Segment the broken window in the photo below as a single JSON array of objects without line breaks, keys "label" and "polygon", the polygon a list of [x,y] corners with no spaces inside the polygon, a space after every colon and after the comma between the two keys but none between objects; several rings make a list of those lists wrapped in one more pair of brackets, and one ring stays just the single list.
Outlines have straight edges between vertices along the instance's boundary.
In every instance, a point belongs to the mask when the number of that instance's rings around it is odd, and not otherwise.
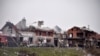
[{"label": "broken window", "polygon": [[33,38],[31,36],[29,39],[29,43],[32,43],[33,42]]},{"label": "broken window", "polygon": [[69,37],[72,38],[73,36],[72,32],[71,34],[70,32]]},{"label": "broken window", "polygon": [[41,34],[41,32],[39,32],[39,37]]},{"label": "broken window", "polygon": [[77,37],[83,38],[81,37],[83,37],[83,33],[77,33]]},{"label": "broken window", "polygon": [[37,40],[42,43],[43,41],[43,37],[42,39],[41,37]]},{"label": "broken window", "polygon": [[8,32],[12,33],[12,27],[9,26],[8,28]]},{"label": "broken window", "polygon": [[51,39],[47,39],[47,43],[51,42]]},{"label": "broken window", "polygon": [[20,42],[23,42],[23,37],[20,37]]},{"label": "broken window", "polygon": [[51,34],[52,33],[48,32],[48,36],[51,36]]}]

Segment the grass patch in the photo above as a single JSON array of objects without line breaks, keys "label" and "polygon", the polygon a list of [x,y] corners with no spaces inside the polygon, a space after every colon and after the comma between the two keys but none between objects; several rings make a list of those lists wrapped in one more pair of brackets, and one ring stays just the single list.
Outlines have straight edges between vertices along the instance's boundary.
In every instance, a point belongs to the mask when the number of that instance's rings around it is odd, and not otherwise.
[{"label": "grass patch", "polygon": [[[21,47],[19,48],[0,48],[0,56],[6,56],[4,55],[11,56],[18,56],[17,53],[21,50],[27,51],[27,53],[31,53],[29,54],[34,53],[35,53],[39,56],[83,56],[83,54],[82,50],[77,51],[75,48],[49,48],[39,47],[41,48],[37,47],[39,48],[34,47],[32,48]],[[6,54],[4,54],[5,51]]]},{"label": "grass patch", "polygon": [[91,48],[86,49],[87,52],[93,54],[91,55],[100,56],[100,48],[91,47]]}]

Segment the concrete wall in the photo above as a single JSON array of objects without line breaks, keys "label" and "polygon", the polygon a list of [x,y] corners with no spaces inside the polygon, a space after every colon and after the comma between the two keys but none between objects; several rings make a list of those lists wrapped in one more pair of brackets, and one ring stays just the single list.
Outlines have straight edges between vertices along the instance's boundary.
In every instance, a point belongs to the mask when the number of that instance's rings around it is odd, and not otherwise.
[{"label": "concrete wall", "polygon": [[19,29],[26,29],[26,21],[27,20],[23,19],[21,21],[16,24],[16,27]]},{"label": "concrete wall", "polygon": [[53,31],[45,31],[37,30],[33,33],[35,33],[35,38],[36,36],[35,43],[39,43],[39,39],[43,39],[43,42],[46,43],[47,43],[47,39],[51,40],[50,43],[54,44],[54,35]]},{"label": "concrete wall", "polygon": [[8,25],[7,27],[5,27],[2,31],[3,34],[9,36],[14,36],[15,37],[16,36],[16,32],[14,28],[12,27],[10,30]]},{"label": "concrete wall", "polygon": [[35,38],[35,33],[33,32],[23,31],[19,31],[21,34],[20,38],[21,37],[23,37],[23,41],[25,41],[29,42],[29,38],[32,38],[32,43],[30,44],[35,44],[36,36]]}]

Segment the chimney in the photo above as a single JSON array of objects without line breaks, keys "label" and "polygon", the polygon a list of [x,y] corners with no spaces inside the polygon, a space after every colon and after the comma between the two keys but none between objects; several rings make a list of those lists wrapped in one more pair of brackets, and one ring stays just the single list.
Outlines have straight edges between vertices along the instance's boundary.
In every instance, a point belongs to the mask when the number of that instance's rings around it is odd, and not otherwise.
[{"label": "chimney", "polygon": [[25,17],[24,17],[21,22],[21,26],[23,30],[24,29],[26,28],[26,21]]},{"label": "chimney", "polygon": [[38,21],[38,27],[42,27],[40,26],[43,25],[44,22],[42,21]]},{"label": "chimney", "polygon": [[90,25],[88,25],[88,31],[90,29]]}]

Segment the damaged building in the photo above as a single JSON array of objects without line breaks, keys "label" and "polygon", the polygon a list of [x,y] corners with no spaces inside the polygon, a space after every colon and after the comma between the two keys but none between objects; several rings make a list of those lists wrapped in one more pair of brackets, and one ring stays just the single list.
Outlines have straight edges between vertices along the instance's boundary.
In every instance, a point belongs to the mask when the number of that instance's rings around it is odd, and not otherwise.
[{"label": "damaged building", "polygon": [[66,32],[67,36],[66,39],[69,45],[69,46],[74,47],[87,47],[96,46],[97,42],[97,38],[96,38],[98,33],[96,33],[96,32],[89,29],[90,28],[83,27],[79,27],[75,26],[73,27],[67,31]]}]

